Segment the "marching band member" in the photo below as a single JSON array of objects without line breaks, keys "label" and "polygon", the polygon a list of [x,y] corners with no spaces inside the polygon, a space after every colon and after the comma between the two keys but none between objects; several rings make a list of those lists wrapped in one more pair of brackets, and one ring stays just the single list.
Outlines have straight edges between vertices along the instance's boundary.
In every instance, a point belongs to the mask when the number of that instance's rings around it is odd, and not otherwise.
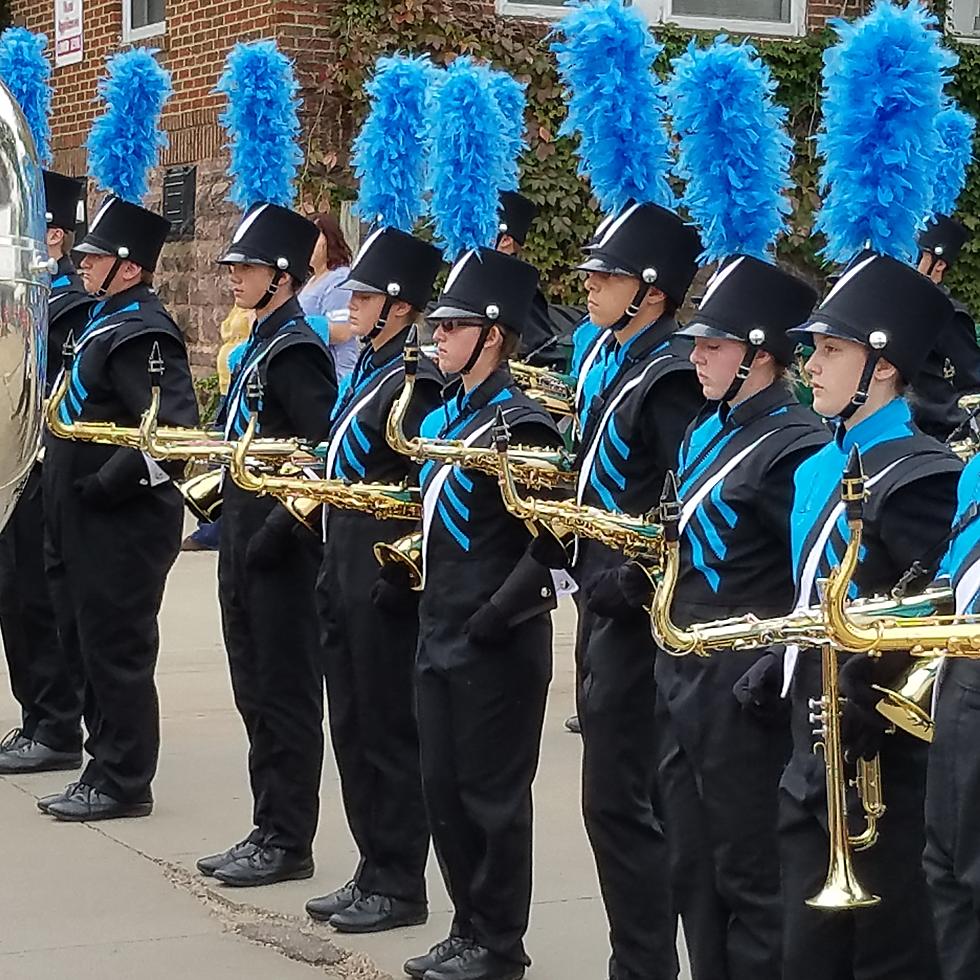
[{"label": "marching band member", "polygon": [[[81,661],[76,639],[69,635],[74,616],[64,616],[66,636],[59,638],[58,621],[71,605],[65,601],[53,602],[44,565],[44,513],[40,456],[0,537],[0,625],[12,691],[21,708],[22,724],[0,743],[0,774],[77,769],[81,764]],[[81,336],[93,299],[85,292],[70,258],[85,183],[75,178],[43,170],[48,256],[57,262],[48,303],[46,395],[61,369],[63,347],[69,335]],[[37,82],[50,74],[50,66],[43,53],[47,38],[12,27],[0,35],[0,76],[24,109],[42,163],[50,158],[50,129],[48,123],[49,85]]]},{"label": "marching band member", "polygon": [[[415,707],[414,668],[418,634],[418,594],[408,589],[408,567],[391,563],[380,572],[373,551],[376,542],[394,542],[405,533],[405,522],[331,507],[325,514],[325,548],[317,585],[330,730],[348,822],[360,856],[350,883],[305,905],[310,916],[347,932],[372,932],[423,922],[427,916],[425,875],[429,838],[421,781]],[[413,154],[393,154],[392,147],[418,146],[424,124],[425,95],[433,68],[428,59],[382,58],[370,87],[375,105],[355,144],[355,169],[362,174],[358,210],[382,221],[361,248],[343,288],[351,291],[350,322],[353,333],[365,343],[350,381],[343,386],[331,423],[326,477],[352,482],[417,484],[417,469],[386,443],[386,421],[405,379],[403,349],[409,330],[429,303],[441,262],[440,250],[400,229],[412,226],[422,209],[422,174]],[[442,378],[428,358],[421,360],[406,427],[414,437],[424,416],[441,403]],[[386,166],[376,166],[369,158],[379,141],[384,147]],[[390,119],[386,113],[389,95],[399,111]]]},{"label": "marching band member", "polygon": [[[949,62],[933,29],[934,18],[921,8],[879,3],[866,18],[836,26],[841,39],[825,61],[824,126],[818,145],[825,159],[822,176],[827,192],[816,225],[827,236],[827,256],[848,266],[806,326],[790,333],[816,348],[805,367],[812,380],[815,411],[838,422],[834,439],[797,469],[790,522],[796,608],[819,604],[818,584],[840,560],[849,534],[840,499],[840,479],[852,446],[860,449],[867,476],[863,552],[854,578],[860,595],[887,594],[916,560],[926,567],[939,559],[954,512],[959,461],[942,445],[916,428],[906,395],[954,310],[944,291],[908,264],[916,258],[916,227],[929,206],[938,136],[934,122],[943,101],[944,68]],[[846,656],[840,671],[840,693],[845,697],[840,732],[848,760],[879,758],[887,809],[875,846],[854,854],[854,873],[882,902],[841,915],[806,905],[824,883],[828,857],[825,762],[814,753],[810,701],[822,692],[820,657],[787,650],[784,685],[791,689],[793,752],[781,782],[779,834],[784,906],[784,975],[799,980],[828,980],[842,976],[921,980],[939,975],[922,862],[926,744],[902,731],[885,736],[886,722],[875,706],[906,665],[904,654]],[[899,80],[888,70],[868,76],[867,65],[887,63],[900,49],[910,75]]]},{"label": "marching band member", "polygon": [[[312,844],[316,829],[323,746],[321,673],[313,596],[319,555],[315,537],[272,498],[254,496],[225,479],[218,567],[218,579],[223,631],[235,700],[249,739],[248,767],[253,799],[253,830],[243,841],[220,853],[199,859],[198,871],[230,886],[257,886],[313,875]],[[292,65],[270,40],[237,45],[229,55],[219,87],[230,98],[226,119],[232,132],[233,199],[247,209],[219,263],[227,266],[236,305],[257,315],[218,418],[228,440],[242,436],[248,421],[247,387],[255,377],[261,380],[262,397],[258,413],[259,434],[265,438],[296,437],[316,444],[326,436],[337,389],[334,365],[328,349],[306,321],[296,294],[308,276],[318,231],[305,217],[259,195],[290,201],[297,158],[294,146],[270,133],[252,131],[244,102],[252,99],[255,75],[265,80],[268,104],[280,106],[298,134]],[[286,158],[277,161],[275,148]]]},{"label": "marching band member", "polygon": [[[693,317],[676,335],[694,338],[691,359],[708,403],[684,435],[677,472],[682,529],[679,571],[672,616],[682,626],[751,613],[759,617],[784,615],[793,602],[787,515],[797,466],[828,440],[826,427],[796,400],[786,378],[797,345],[785,332],[807,320],[817,298],[813,288],[773,264],[772,250],[783,226],[784,193],[789,184],[790,144],[784,128],[785,111],[774,106],[771,76],[751,47],[720,40],[703,50],[692,48],[673,62],[674,74],[668,86],[675,131],[680,135],[679,168],[687,178],[685,201],[706,245],[702,261],[721,260]],[[779,779],[790,752],[789,718],[780,703],[781,658],[774,652],[719,650],[706,657],[657,655],[656,674],[662,730],[660,779],[675,898],[695,979],[782,978],[780,871],[776,839]],[[702,166],[705,156],[716,161],[714,170]],[[717,181],[717,173],[729,174],[730,183]]]},{"label": "marching band member", "polygon": [[[416,684],[422,779],[433,844],[455,912],[449,937],[403,965],[407,975],[428,980],[520,980],[529,962],[523,943],[530,910],[532,849],[532,784],[537,768],[546,698],[552,672],[550,611],[557,605],[551,573],[529,553],[533,537],[525,523],[506,512],[496,477],[431,459],[421,469],[423,590],[420,602]],[[437,91],[433,150],[431,156],[432,210],[445,254],[458,255],[431,319],[440,371],[461,376],[456,391],[422,422],[421,436],[490,448],[498,411],[523,446],[558,447],[562,441],[549,414],[519,389],[507,368],[507,359],[516,354],[538,281],[536,269],[493,248],[502,171],[496,148],[500,141],[471,126],[477,115],[492,128],[506,125],[486,90],[485,70],[459,58],[448,67]]]},{"label": "marching band member", "polygon": [[[683,433],[704,402],[689,358],[690,340],[675,338],[675,316],[695,276],[701,245],[696,231],[670,209],[675,197],[666,180],[670,153],[664,120],[666,100],[651,68],[659,51],[641,14],[616,2],[600,2],[575,9],[560,24],[563,39],[555,45],[560,73],[570,91],[568,129],[580,133],[582,166],[607,217],[599,226],[583,264],[590,324],[613,335],[582,381],[577,502],[639,516],[658,505],[666,473],[674,468]],[[578,719],[583,738],[583,813],[598,872],[611,940],[610,980],[672,980],[677,976],[675,915],[671,903],[668,862],[657,783],[655,646],[643,606],[650,584],[640,569],[601,542],[581,539],[575,549],[571,574],[579,585],[576,651]],[[610,73],[608,50],[617,49],[617,64],[634,68],[636,77]]]},{"label": "marching band member", "polygon": [[[159,755],[159,709],[154,677],[159,642],[157,619],[167,576],[179,551],[183,511],[182,500],[168,472],[134,449],[51,439],[47,443],[43,473],[47,523],[52,549],[49,570],[52,592],[74,620],[66,644],[78,643],[84,672],[89,762],[77,783],[37,803],[43,811],[62,820],[77,821],[148,815],[152,810],[151,784]],[[64,424],[95,419],[135,427],[150,400],[146,364],[157,346],[166,368],[159,415],[167,425],[196,426],[198,412],[183,336],[152,288],[153,273],[171,223],[137,203],[147,189],[147,171],[156,161],[160,135],[155,131],[162,104],[170,87],[169,79],[146,49],[133,49],[109,59],[109,79],[102,84],[109,108],[95,123],[89,141],[91,170],[100,183],[112,192],[96,213],[83,240],[75,247],[83,256],[80,267],[85,290],[98,299],[82,332],[75,337],[68,393],[59,411]],[[138,118],[115,101],[125,89],[127,107],[133,100],[146,106],[146,116]],[[143,148],[122,158],[108,149],[119,143]]]}]

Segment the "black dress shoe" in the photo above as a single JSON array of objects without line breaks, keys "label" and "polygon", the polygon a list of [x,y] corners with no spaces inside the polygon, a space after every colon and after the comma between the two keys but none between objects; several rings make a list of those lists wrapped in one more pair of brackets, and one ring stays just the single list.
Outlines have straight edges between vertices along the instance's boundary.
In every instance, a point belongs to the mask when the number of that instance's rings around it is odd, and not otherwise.
[{"label": "black dress shoe", "polygon": [[423,980],[522,980],[525,974],[526,967],[522,964],[507,960],[479,945],[470,944],[454,957],[427,971],[423,976]]},{"label": "black dress shoe", "polygon": [[361,898],[364,894],[352,880],[343,887],[320,897],[311,898],[305,905],[306,913],[314,920],[320,922],[326,922],[334,915],[346,909],[356,901]]},{"label": "black dress shoe", "polygon": [[0,751],[0,775],[72,770],[80,768],[82,761],[81,751],[73,752],[64,752],[53,749],[37,741],[21,738],[17,743]]},{"label": "black dress shoe", "polygon": [[576,734],[581,734],[581,726],[579,718],[577,715],[572,715],[565,720],[564,727],[568,732]]},{"label": "black dress shoe", "polygon": [[418,925],[427,921],[428,911],[426,903],[410,902],[378,894],[368,894],[360,898],[344,910],[336,913],[329,920],[329,924],[340,932],[353,933],[368,933],[385,931],[405,926]]},{"label": "black dress shoe", "polygon": [[458,955],[466,946],[470,945],[471,940],[463,937],[450,936],[434,946],[426,954],[408,959],[403,965],[403,969],[406,974],[416,980],[421,980],[427,972]]},{"label": "black dress shoe", "polygon": [[223,884],[235,887],[250,887],[268,885],[284,881],[312,878],[314,867],[312,856],[308,854],[298,854],[280,847],[268,846],[259,846],[250,855],[232,861],[215,870],[214,877]]},{"label": "black dress shoe", "polygon": [[204,857],[195,862],[197,869],[203,876],[212,876],[221,867],[240,858],[247,858],[260,846],[251,840],[247,838],[222,852]]},{"label": "black dress shoe", "polygon": [[50,803],[46,807],[44,811],[62,821],[85,822],[131,817],[143,817],[151,814],[153,807],[152,799],[137,801],[122,801],[108,795],[84,783],[76,783],[72,793]]},{"label": "black dress shoe", "polygon": [[65,789],[60,792],[46,795],[37,799],[36,803],[39,810],[43,813],[47,813],[49,808],[53,803],[65,800],[76,792],[81,783],[75,782],[67,785]]}]

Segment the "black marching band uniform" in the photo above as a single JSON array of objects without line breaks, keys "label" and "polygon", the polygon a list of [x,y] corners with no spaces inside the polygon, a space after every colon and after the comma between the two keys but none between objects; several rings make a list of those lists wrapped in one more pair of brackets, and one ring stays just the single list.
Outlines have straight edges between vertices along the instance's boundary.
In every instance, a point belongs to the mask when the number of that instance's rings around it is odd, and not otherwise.
[{"label": "black marching band uniform", "polygon": [[[976,748],[980,740],[980,665],[974,660],[950,657],[942,664],[934,693],[934,738],[929,750],[926,798],[926,842],[923,860],[932,904],[942,980],[967,980],[980,975],[980,840],[976,818],[980,804],[980,760]],[[980,595],[980,523],[977,504],[980,499],[980,457],[975,456],[964,470],[960,480],[954,534],[939,574],[954,588],[956,614],[977,614]]]},{"label": "black marching band uniform", "polygon": [[[42,466],[40,458],[32,470],[9,522],[0,534],[0,624],[12,691],[22,710],[22,723],[0,752],[0,774],[74,768],[81,766],[81,729],[82,699],[81,657],[76,638],[66,628],[59,639],[58,621],[71,607],[63,602],[53,602],[44,562],[44,512],[42,486]],[[58,269],[52,278],[48,309],[46,395],[50,392],[62,366],[62,350],[69,336],[80,337],[94,300],[85,291],[67,253],[58,259]],[[78,224],[78,209],[84,193],[83,181],[46,170],[43,174],[47,227],[73,234]],[[70,628],[74,616],[68,614],[63,625]]]},{"label": "black marching band uniform", "polygon": [[[248,766],[253,799],[253,830],[246,839],[226,852],[199,860],[198,869],[230,885],[253,885],[313,874],[312,844],[317,824],[323,747],[323,699],[314,593],[319,554],[318,536],[304,527],[277,500],[248,493],[225,478],[218,569],[219,595],[223,630],[236,706],[243,720],[249,741]],[[297,438],[317,445],[326,436],[338,388],[330,352],[306,321],[295,295],[266,315],[262,311],[288,274],[297,289],[307,278],[318,231],[306,218],[278,205],[259,203],[249,208],[220,263],[269,266],[275,276],[255,311],[257,317],[218,418],[228,440],[238,439],[245,431],[252,407],[248,389],[257,379],[261,388],[257,434],[262,438]]]},{"label": "black marching band uniform", "polygon": [[[676,904],[683,923],[694,978],[778,980],[782,975],[780,872],[776,840],[778,783],[790,751],[789,718],[780,703],[781,660],[769,651],[718,650],[709,657],[657,655],[656,679],[660,703],[661,785]],[[828,440],[827,429],[808,408],[802,407],[781,378],[746,399],[737,401],[742,382],[736,377],[722,401],[709,403],[690,427],[682,444],[677,474],[681,509],[681,563],[671,616],[682,626],[752,613],[760,617],[784,615],[792,607],[788,515],[796,466]],[[784,331],[806,321],[817,298],[811,287],[770,264],[748,256],[733,256],[721,264],[692,320],[678,335],[744,341],[746,367],[760,348],[770,353],[782,370],[792,362],[795,345]]]},{"label": "black marching band uniform", "polygon": [[[409,975],[434,980],[473,975],[518,978],[528,962],[523,943],[530,909],[532,829],[531,785],[536,773],[547,692],[552,672],[550,611],[557,605],[551,573],[529,554],[532,536],[526,525],[506,512],[495,477],[459,467],[430,462],[422,466],[424,590],[420,599],[417,668],[418,717],[423,784],[434,848],[455,910],[450,937],[425,956],[405,963]],[[461,389],[423,422],[423,436],[459,440],[470,446],[491,446],[496,413],[500,410],[517,444],[558,447],[561,439],[549,414],[517,387],[504,363],[469,393]],[[537,271],[515,258],[485,249],[465,253],[455,266],[432,319],[477,319],[519,335],[537,283]]]},{"label": "black marching band uniform", "polygon": [[[675,945],[676,919],[671,910],[666,846],[657,789],[656,686],[654,678],[655,645],[641,604],[623,601],[619,584],[630,569],[621,553],[593,540],[579,540],[571,573],[580,586],[576,652],[578,716],[583,737],[583,813],[598,872],[611,938],[610,980],[657,980],[676,976]],[[624,344],[602,342],[583,385],[577,497],[580,503],[639,516],[658,505],[666,473],[674,467],[683,433],[704,402],[688,356],[691,341],[673,338],[678,324],[667,312]],[[696,232],[673,213],[653,204],[632,205],[601,224],[582,269],[629,276],[637,280],[638,295],[655,285],[677,306],[682,302],[695,273],[700,244]],[[628,324],[631,316],[625,311],[619,326]]]},{"label": "black marching band uniform", "polygon": [[[361,858],[350,885],[307,903],[307,911],[315,918],[352,931],[368,931],[425,919],[426,898],[425,873],[429,836],[422,791],[414,700],[414,667],[418,633],[417,594],[404,588],[407,565],[391,564],[380,574],[373,547],[377,542],[395,543],[410,527],[401,519],[382,519],[351,509],[329,508],[325,514],[325,548],[317,585],[331,739],[340,775],[345,812]],[[384,432],[393,403],[403,386],[406,328],[376,349],[369,338],[348,381],[344,382],[330,428],[326,477],[350,482],[417,485],[416,467],[389,446]],[[358,255],[344,288],[406,301],[418,312],[428,305],[442,258],[438,249],[397,229],[383,228],[371,235]],[[441,402],[442,378],[433,362],[425,357],[420,364],[405,429],[416,436],[422,419]],[[385,309],[372,337],[379,334],[389,314]]]},{"label": "black marching band uniform", "polygon": [[[43,467],[45,507],[51,546],[48,574],[54,599],[61,607],[59,621],[69,623],[62,640],[69,651],[77,641],[84,673],[88,763],[79,780],[60,795],[39,800],[41,809],[62,819],[90,819],[105,816],[144,815],[152,808],[151,786],[159,754],[159,710],[154,674],[159,646],[157,619],[167,575],[179,551],[183,512],[182,500],[167,471],[135,449],[49,438]],[[197,406],[182,333],[149,285],[139,283],[114,295],[106,294],[124,257],[152,273],[171,223],[136,205],[111,196],[99,209],[77,251],[117,258],[101,287],[105,297],[92,306],[86,327],[76,335],[67,396],[61,407],[62,422],[107,421],[134,428],[149,403],[148,360],[156,347],[165,366],[159,419],[166,425],[196,426]]]},{"label": "black marching band uniform", "polygon": [[[881,696],[870,685],[892,686],[905,667],[905,654],[887,654],[876,662],[865,656],[841,656],[842,736],[849,759],[871,758],[879,751],[883,786],[887,787],[887,812],[875,847],[854,854],[855,874],[882,902],[849,915],[833,915],[805,904],[823,885],[828,859],[827,806],[823,757],[814,754],[810,699],[821,697],[821,662],[816,652],[788,649],[785,664],[786,682],[791,682],[793,752],[780,784],[780,860],[782,865],[784,914],[784,976],[805,980],[852,976],[857,980],[927,980],[938,976],[935,942],[922,863],[927,744],[902,731],[885,736],[886,721],[874,709]],[[841,424],[833,441],[799,466],[791,515],[791,535],[797,608],[819,603],[817,584],[840,561],[848,536],[840,495],[840,478],[852,446],[860,447],[867,476],[863,554],[854,579],[861,595],[887,594],[916,560],[926,566],[938,563],[954,514],[960,461],[941,444],[916,429],[906,400],[899,396],[847,429]],[[849,414],[862,400],[878,356],[890,361],[906,383],[913,383],[937,335],[952,317],[952,305],[940,289],[916,271],[891,258],[868,251],[856,257],[806,326],[792,333],[804,339],[817,333],[856,341],[868,347],[867,365]]]}]

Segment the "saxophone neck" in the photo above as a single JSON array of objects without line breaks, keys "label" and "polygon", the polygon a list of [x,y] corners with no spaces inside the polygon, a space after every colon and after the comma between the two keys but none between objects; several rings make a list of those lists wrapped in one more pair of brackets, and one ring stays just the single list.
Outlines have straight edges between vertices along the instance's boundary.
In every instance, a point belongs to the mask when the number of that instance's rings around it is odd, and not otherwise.
[{"label": "saxophone neck", "polygon": [[48,399],[46,406],[46,423],[49,430],[55,436],[62,439],[72,439],[73,425],[62,421],[60,411],[66,397],[70,382],[71,369],[66,356],[66,365],[60,376],[56,385]]},{"label": "saxophone neck", "polygon": [[250,412],[246,428],[241,437],[233,444],[229,465],[229,472],[235,484],[246,491],[254,493],[261,493],[265,491],[267,478],[263,475],[256,475],[248,465],[248,453],[254,439],[258,423],[258,411],[254,409]]},{"label": "saxophone neck", "polygon": [[514,516],[526,520],[536,518],[535,507],[520,494],[514,475],[509,454],[510,432],[501,410],[498,406],[492,434],[492,440],[497,453],[498,467],[498,480],[503,501],[508,512]]},{"label": "saxophone neck", "polygon": [[416,376],[418,354],[416,347],[414,361],[409,360],[410,345],[407,340],[405,351],[405,374],[403,386],[391,408],[386,424],[386,438],[392,449],[404,456],[413,457],[418,454],[421,442],[419,438],[408,439],[404,430],[404,422],[413,394]]}]

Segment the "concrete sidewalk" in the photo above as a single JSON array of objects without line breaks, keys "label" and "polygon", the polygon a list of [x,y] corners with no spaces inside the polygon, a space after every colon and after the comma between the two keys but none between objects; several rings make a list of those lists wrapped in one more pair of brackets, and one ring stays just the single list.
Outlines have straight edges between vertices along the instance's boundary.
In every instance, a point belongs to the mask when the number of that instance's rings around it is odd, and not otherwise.
[{"label": "concrete sidewalk", "polygon": [[[110,978],[284,978],[324,976],[354,980],[401,976],[401,963],[447,935],[451,908],[435,864],[430,859],[430,917],[427,925],[378,936],[348,937],[310,923],[303,913],[304,900],[347,882],[355,866],[355,853],[343,815],[335,766],[328,750],[323,777],[320,827],[316,845],[317,873],[313,880],[244,891],[208,884],[193,871],[196,857],[225,848],[246,835],[251,826],[244,731],[233,705],[219,629],[214,554],[182,554],[171,577],[164,606],[159,681],[163,727],[161,766],[155,786],[156,808],[152,818],[88,825],[62,825],[36,812],[33,799],[63,787],[71,773],[0,778],[0,821],[5,839],[0,910],[0,976],[7,980]],[[579,808],[580,739],[563,731],[562,720],[572,712],[574,611],[568,605],[556,617],[555,667],[536,791],[535,892],[527,946],[535,964],[527,975],[534,980],[603,980],[607,975],[607,927]],[[18,716],[4,676],[0,681],[0,723],[13,728]]]}]

